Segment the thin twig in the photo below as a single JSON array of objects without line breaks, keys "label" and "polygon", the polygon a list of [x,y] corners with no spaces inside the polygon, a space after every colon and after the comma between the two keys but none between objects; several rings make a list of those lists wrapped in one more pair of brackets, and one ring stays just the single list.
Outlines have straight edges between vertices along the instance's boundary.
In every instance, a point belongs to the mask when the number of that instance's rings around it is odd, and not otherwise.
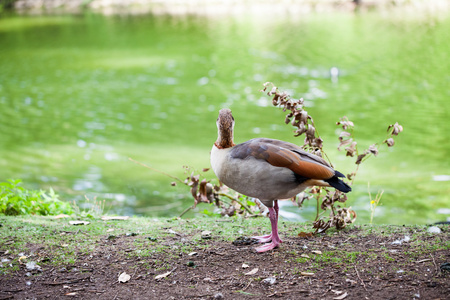
[{"label": "thin twig", "polygon": [[187,208],[179,215],[179,219],[180,218],[190,210],[191,210],[195,207],[193,206],[191,206]]},{"label": "thin twig", "polygon": [[252,215],[253,215],[253,212],[244,204],[239,200],[236,198],[229,195],[225,193],[218,193],[219,196],[224,196],[230,199],[235,201],[241,205],[246,210]]},{"label": "thin twig", "polygon": [[92,276],[90,275],[88,276],[87,276],[71,280],[56,282],[43,282],[43,284],[50,285],[55,285],[70,284],[87,279],[88,279]]},{"label": "thin twig", "polygon": [[355,270],[357,275],[363,286],[363,287],[367,292],[367,289],[363,280],[362,280],[356,267],[356,265],[354,265]]},{"label": "thin twig", "polygon": [[135,163],[145,167],[149,169],[164,175],[176,180],[181,183],[185,183],[182,180],[176,177],[159,170],[148,166],[131,158],[129,158],[129,160]]},{"label": "thin twig", "polygon": [[440,271],[440,270],[437,265],[435,261],[434,257],[430,252],[430,255],[433,261],[433,263],[435,267],[436,271],[436,275],[439,275]]},{"label": "thin twig", "polygon": [[254,279],[250,279],[248,284],[247,285],[243,290],[244,291],[249,287],[253,280]]}]

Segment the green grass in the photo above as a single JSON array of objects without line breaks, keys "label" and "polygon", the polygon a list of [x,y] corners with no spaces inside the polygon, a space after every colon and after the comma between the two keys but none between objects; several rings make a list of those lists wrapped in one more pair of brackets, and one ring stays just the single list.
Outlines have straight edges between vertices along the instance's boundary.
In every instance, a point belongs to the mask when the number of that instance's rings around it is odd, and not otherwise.
[{"label": "green grass", "polygon": [[[191,252],[199,252],[214,246],[216,242],[228,244],[239,236],[251,236],[258,232],[270,230],[267,218],[258,218],[242,219],[237,217],[226,219],[207,218],[185,219],[139,218],[134,217],[124,221],[104,221],[97,218],[85,218],[91,224],[79,226],[70,225],[69,221],[77,219],[73,217],[58,219],[53,217],[33,216],[0,216],[0,252],[8,255],[12,261],[0,263],[0,274],[8,274],[18,269],[20,256],[27,256],[27,260],[41,262],[54,267],[75,265],[79,259],[103,254],[99,253],[105,249],[114,250],[115,254],[132,259],[141,257],[145,266],[161,270],[168,270],[172,260],[179,258],[179,254],[187,254]],[[345,273],[361,262],[368,264],[387,263],[396,263],[396,253],[391,253],[386,246],[349,251],[353,244],[352,240],[367,238],[388,241],[395,239],[392,235],[403,236],[410,233],[411,237],[407,249],[401,253],[411,262],[415,262],[419,257],[428,257],[431,252],[450,250],[450,242],[442,236],[429,237],[424,226],[399,227],[391,226],[355,226],[340,232],[330,230],[322,237],[304,240],[308,248],[298,248],[294,250],[284,245],[272,255],[281,256],[292,265],[291,274],[303,272],[317,272],[327,266],[342,269]],[[305,227],[293,222],[281,222],[282,236],[294,235]],[[337,234],[342,236],[342,243],[326,249],[320,240],[332,237]],[[202,230],[211,230],[213,237],[210,241],[201,239]],[[180,241],[174,231],[191,242],[185,243]],[[314,249],[321,249],[322,254],[313,254]],[[115,248],[117,244],[123,244],[120,251]],[[307,254],[309,258],[301,257],[300,254]],[[34,253],[39,249],[39,257]],[[159,254],[164,254],[163,259]]]}]

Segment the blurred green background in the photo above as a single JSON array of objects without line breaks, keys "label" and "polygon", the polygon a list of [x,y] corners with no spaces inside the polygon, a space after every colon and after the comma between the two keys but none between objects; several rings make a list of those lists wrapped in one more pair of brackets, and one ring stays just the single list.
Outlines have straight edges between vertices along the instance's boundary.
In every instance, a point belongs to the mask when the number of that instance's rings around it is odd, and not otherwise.
[{"label": "blurred green background", "polygon": [[[325,143],[325,149],[337,170],[347,174],[355,168],[354,160],[337,151],[339,129],[335,124],[344,114],[353,121],[360,150],[384,139],[388,125],[398,122],[404,127],[393,148],[383,148],[378,157],[372,158],[362,165],[347,203],[358,213],[358,222],[367,224],[370,215],[368,189],[369,181],[372,194],[384,189],[384,195],[374,217],[374,223],[419,224],[445,220],[450,214],[450,165],[449,161],[450,75],[449,59],[450,47],[450,16],[418,12],[407,14],[374,11],[358,14],[346,12],[313,13],[298,16],[274,17],[251,14],[237,16],[177,15],[108,16],[89,13],[74,15],[1,15],[0,20],[0,181],[20,177],[28,188],[53,188],[67,201],[82,201],[86,194],[89,198],[106,199],[106,212],[130,215],[175,216],[193,203],[186,186],[170,187],[171,179],[129,161],[129,157],[184,180],[183,164],[198,170],[209,166],[209,152],[216,137],[215,121],[220,107],[232,108],[236,120],[235,135],[236,143],[255,137],[270,137],[301,144],[304,138],[293,138],[291,126],[284,125],[284,112],[271,106],[271,100],[260,91],[264,82],[270,81],[296,98],[303,97]],[[311,202],[300,211],[284,202],[284,217],[312,221],[316,204]],[[337,68],[339,76],[333,80],[330,75],[331,68]],[[210,170],[206,177],[216,178]]]}]

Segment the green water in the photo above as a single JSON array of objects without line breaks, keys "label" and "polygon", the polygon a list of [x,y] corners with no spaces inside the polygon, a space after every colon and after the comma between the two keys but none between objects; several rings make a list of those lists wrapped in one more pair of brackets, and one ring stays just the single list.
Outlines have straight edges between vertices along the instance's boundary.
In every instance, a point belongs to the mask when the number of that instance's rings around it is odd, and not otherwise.
[{"label": "green water", "polygon": [[[236,119],[236,143],[262,136],[281,139],[302,144],[303,139],[294,138],[290,127],[285,125],[283,112],[270,106],[270,100],[259,92],[264,82],[271,81],[297,98],[304,97],[335,167],[346,174],[355,168],[352,160],[336,150],[338,132],[335,122],[345,114],[356,124],[356,134],[361,148],[383,140],[387,126],[398,121],[406,129],[396,140],[396,146],[382,151],[378,157],[372,158],[362,166],[347,204],[357,210],[359,222],[368,223],[370,213],[367,186],[369,180],[372,194],[384,189],[381,207],[377,208],[374,223],[413,224],[445,220],[448,215],[439,213],[450,207],[449,119],[450,69],[448,64],[450,49],[450,17],[446,16],[365,13],[360,15],[336,13],[285,18],[270,18],[253,15],[238,17],[103,16],[90,14],[73,16],[3,16],[0,20],[0,179],[21,178],[29,188],[54,188],[65,200],[80,201],[85,197],[105,199],[109,213],[170,216],[177,215],[192,203],[186,187],[170,187],[171,179],[130,162],[129,157],[184,179],[183,164],[198,169],[209,166],[209,151],[216,137],[215,122],[219,108],[231,107]],[[304,220],[312,220],[315,203],[310,203],[301,211],[294,207],[283,207],[284,211],[294,213]],[[334,67],[339,69],[338,82],[331,80],[329,70]]]}]

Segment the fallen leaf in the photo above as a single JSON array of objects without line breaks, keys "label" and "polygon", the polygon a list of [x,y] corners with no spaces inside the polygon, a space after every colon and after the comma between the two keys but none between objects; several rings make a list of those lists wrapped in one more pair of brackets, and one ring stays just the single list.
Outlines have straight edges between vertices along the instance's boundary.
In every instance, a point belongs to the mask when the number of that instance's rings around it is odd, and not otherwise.
[{"label": "fallen leaf", "polygon": [[87,225],[91,223],[87,221],[69,221],[69,224],[77,226],[80,225]]},{"label": "fallen leaf", "polygon": [[67,293],[64,295],[69,296],[76,296],[77,294],[77,292],[69,292],[71,293]]},{"label": "fallen leaf", "polygon": [[305,272],[301,272],[300,274],[304,276],[313,276],[314,274],[315,273]]},{"label": "fallen leaf", "polygon": [[123,283],[128,282],[131,278],[131,276],[125,272],[124,272],[121,274],[120,275],[118,279],[119,282]]},{"label": "fallen leaf", "polygon": [[32,261],[28,262],[27,261],[26,266],[27,270],[31,271],[32,270],[39,270],[37,271],[41,270],[41,268],[36,262]]},{"label": "fallen leaf", "polygon": [[298,233],[298,235],[300,238],[307,239],[313,237],[313,233],[309,232],[302,232]]},{"label": "fallen leaf", "polygon": [[306,254],[301,254],[300,257],[307,258],[309,259],[310,257]]},{"label": "fallen leaf", "polygon": [[25,264],[25,262],[24,262],[27,258],[27,256],[20,256],[19,259],[19,263],[21,264]]},{"label": "fallen leaf", "polygon": [[100,218],[105,221],[110,220],[125,220],[129,219],[129,216],[104,216]]},{"label": "fallen leaf", "polygon": [[337,300],[341,300],[347,297],[348,295],[348,293],[346,292],[341,295],[334,298],[332,299]]},{"label": "fallen leaf", "polygon": [[190,256],[194,256],[198,254],[197,252],[192,252],[188,254]]},{"label": "fallen leaf", "polygon": [[259,269],[257,268],[255,268],[250,271],[244,274],[247,275],[251,275],[256,274]]},{"label": "fallen leaf", "polygon": [[173,272],[171,271],[164,273],[156,276],[155,279],[158,280],[164,278],[168,276]]},{"label": "fallen leaf", "polygon": [[167,231],[172,234],[174,234],[180,236],[182,235],[178,233],[171,229],[168,229]]},{"label": "fallen leaf", "polygon": [[246,269],[247,268],[250,266],[244,263],[242,264],[242,268]]},{"label": "fallen leaf", "polygon": [[318,250],[312,250],[314,251],[310,251],[315,254],[320,255],[322,254],[322,252]]},{"label": "fallen leaf", "polygon": [[420,263],[432,260],[430,259],[422,259],[424,260],[419,260],[414,263]]},{"label": "fallen leaf", "polygon": [[109,229],[105,232],[111,232],[115,230],[112,228]]}]

